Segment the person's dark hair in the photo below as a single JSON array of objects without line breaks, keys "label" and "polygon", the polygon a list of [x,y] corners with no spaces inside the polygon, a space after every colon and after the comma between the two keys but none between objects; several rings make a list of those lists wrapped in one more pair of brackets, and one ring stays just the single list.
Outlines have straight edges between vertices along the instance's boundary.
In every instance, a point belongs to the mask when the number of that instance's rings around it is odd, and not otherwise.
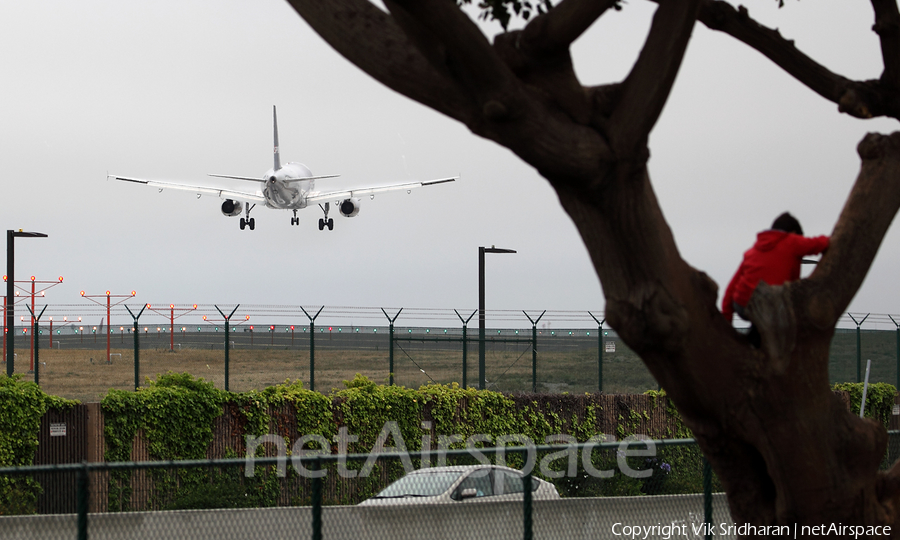
[{"label": "person's dark hair", "polygon": [[776,218],[773,223],[771,229],[777,230],[803,235],[803,230],[798,220],[789,213],[785,212]]}]

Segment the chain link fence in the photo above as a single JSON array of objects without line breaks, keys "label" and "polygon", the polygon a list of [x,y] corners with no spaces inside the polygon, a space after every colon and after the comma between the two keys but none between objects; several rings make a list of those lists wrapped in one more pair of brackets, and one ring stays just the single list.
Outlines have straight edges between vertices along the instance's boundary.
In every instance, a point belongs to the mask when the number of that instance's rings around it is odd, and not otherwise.
[{"label": "chain link fence", "polygon": [[[114,306],[109,319],[123,324],[104,325],[107,310],[90,305],[49,305],[36,330],[27,324],[13,329],[15,353],[12,371],[34,379],[50,394],[94,402],[110,388],[132,389],[146,385],[145,379],[168,371],[187,372],[231,391],[259,389],[289,380],[301,380],[307,388],[326,393],[360,373],[381,384],[396,384],[414,388],[431,383],[458,383],[463,386],[508,392],[573,393],[639,393],[659,387],[640,360],[604,322],[602,316],[591,312],[553,311],[489,311],[483,339],[472,321],[477,311],[426,309],[229,305],[171,305],[142,311],[134,306]],[[836,331],[832,343],[829,370],[831,383],[861,381],[867,360],[873,360],[870,381],[900,385],[900,329],[885,329],[894,325],[894,316],[847,314]],[[3,361],[7,359],[5,339]]]},{"label": "chain link fence", "polygon": [[[575,539],[622,538],[668,539],[675,537],[703,539],[747,536],[731,520],[725,496],[717,491],[719,485],[691,439],[631,442],[609,442],[530,447],[483,448],[424,453],[387,451],[373,454],[332,455],[303,451],[292,454],[201,461],[96,463],[0,468],[0,537],[22,539],[182,538],[223,540],[243,538],[384,539]],[[900,432],[891,431],[884,469],[900,455]],[[419,483],[393,483],[396,479],[446,471],[456,474],[442,484],[435,473]],[[500,467],[497,462],[517,467],[533,463],[522,471]],[[470,472],[478,467],[491,469],[480,477]],[[551,497],[544,488],[548,485],[555,490]],[[444,468],[427,468],[445,463],[452,465]]]},{"label": "chain link fence", "polygon": [[0,517],[0,537],[21,539],[90,538],[309,538],[362,539],[397,538],[557,538],[564,539],[618,537],[640,531],[640,538],[705,537],[709,531],[727,537],[731,522],[724,496],[714,492],[717,482],[691,439],[574,444],[551,446],[473,448],[435,452],[386,452],[350,455],[326,455],[305,451],[271,457],[169,462],[90,463],[0,469],[3,513],[38,514]]}]

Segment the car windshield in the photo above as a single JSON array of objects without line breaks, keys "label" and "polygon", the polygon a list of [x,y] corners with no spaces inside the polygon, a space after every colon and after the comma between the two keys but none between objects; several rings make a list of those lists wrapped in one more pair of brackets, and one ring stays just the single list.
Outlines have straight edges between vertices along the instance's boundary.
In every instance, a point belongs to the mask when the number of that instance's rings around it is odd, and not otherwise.
[{"label": "car windshield", "polygon": [[433,472],[419,472],[407,475],[393,483],[379,493],[375,498],[424,497],[437,496],[447,491],[450,487],[461,475],[461,471],[437,471]]}]

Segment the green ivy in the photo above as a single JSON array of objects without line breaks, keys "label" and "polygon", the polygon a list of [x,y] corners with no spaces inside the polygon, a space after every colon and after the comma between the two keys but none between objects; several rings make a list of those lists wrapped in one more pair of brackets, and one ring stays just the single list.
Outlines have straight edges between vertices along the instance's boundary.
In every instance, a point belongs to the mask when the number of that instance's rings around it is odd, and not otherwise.
[{"label": "green ivy", "polygon": [[[0,374],[0,466],[25,466],[32,465],[38,445],[38,438],[41,420],[48,409],[69,409],[78,402],[49,395],[42,391],[38,385],[33,382],[21,380],[21,375],[8,376]],[[9,514],[35,513],[37,497],[41,491],[39,484],[32,479],[23,477],[13,478],[0,478],[0,515]]]},{"label": "green ivy", "polygon": [[[868,385],[866,396],[866,404],[863,416],[881,421],[885,427],[889,427],[896,389],[893,385],[886,383],[873,383]],[[836,391],[848,391],[850,398],[850,411],[858,415],[862,399],[863,383],[836,383],[832,388]]]},{"label": "green ivy", "polygon": [[[496,392],[462,388],[457,384],[431,384],[415,389],[377,384],[361,374],[345,382],[344,387],[327,395],[305,389],[300,381],[288,381],[262,390],[237,393],[219,391],[209,382],[183,374],[167,373],[136,392],[110,391],[102,403],[106,418],[107,461],[130,461],[133,440],[140,429],[148,441],[151,459],[203,459],[212,440],[214,421],[228,406],[240,419],[234,428],[244,435],[260,436],[271,432],[282,435],[290,451],[294,434],[318,434],[331,443],[330,453],[337,453],[339,427],[357,438],[345,451],[362,454],[371,451],[387,422],[394,422],[408,451],[420,451],[424,437],[436,448],[440,436],[458,435],[462,438],[449,448],[465,448],[465,438],[482,433],[495,440],[502,435],[521,434],[542,445],[547,435],[566,433],[583,442],[598,434],[602,407],[595,396],[517,397]],[[239,477],[227,472],[191,471],[155,475],[151,507],[201,507],[214,501],[226,506],[275,504],[285,482],[301,485],[291,501],[298,504],[308,500],[307,484],[289,467],[289,479],[277,478],[273,467],[258,467],[253,478]],[[654,469],[650,480],[636,480],[617,473],[613,479],[582,478],[557,481],[562,492],[601,495],[648,493],[680,493],[700,490],[700,453],[695,447],[658,448],[657,458],[633,463],[633,468]],[[648,410],[617,409],[614,435],[620,440],[643,429],[661,398],[672,421],[664,438],[689,438],[693,436],[664,392],[650,390],[651,406]],[[367,497],[404,472],[400,462],[378,463],[369,476],[341,480],[341,488],[331,502],[352,503]],[[893,400],[893,386],[870,385],[867,415],[887,420]],[[130,508],[130,473],[111,474],[110,509]],[[596,468],[615,469],[615,451],[597,450],[591,458]],[[271,418],[272,411],[289,404],[294,409]],[[859,396],[854,386],[841,387],[849,391],[858,409]],[[508,463],[517,467],[520,459],[508,453]],[[336,478],[336,464],[329,464],[329,478]],[[399,441],[387,438],[384,447],[398,446]],[[364,463],[350,463],[347,468],[360,470]],[[218,489],[216,484],[228,484],[232,489]],[[295,428],[281,422],[296,422]]]}]

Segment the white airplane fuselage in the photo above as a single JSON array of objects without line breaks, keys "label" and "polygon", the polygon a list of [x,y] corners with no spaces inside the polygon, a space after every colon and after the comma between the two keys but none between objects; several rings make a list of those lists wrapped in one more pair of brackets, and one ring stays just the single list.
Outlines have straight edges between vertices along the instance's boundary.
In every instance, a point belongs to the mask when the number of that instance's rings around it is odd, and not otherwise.
[{"label": "white airplane fuselage", "polygon": [[296,162],[289,162],[277,170],[273,168],[268,170],[263,177],[264,181],[262,190],[262,194],[265,199],[266,207],[274,209],[304,209],[307,205],[307,199],[310,193],[314,188],[315,179],[303,180],[313,176],[311,172],[304,164]]}]

